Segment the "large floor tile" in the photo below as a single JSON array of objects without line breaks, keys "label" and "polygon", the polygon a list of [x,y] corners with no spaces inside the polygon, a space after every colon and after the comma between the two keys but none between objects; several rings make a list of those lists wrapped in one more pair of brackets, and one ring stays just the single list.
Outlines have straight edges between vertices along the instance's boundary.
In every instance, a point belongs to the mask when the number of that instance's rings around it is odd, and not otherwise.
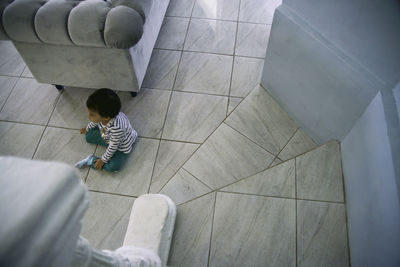
[{"label": "large floor tile", "polygon": [[175,174],[199,146],[198,144],[185,143],[181,142],[177,142],[161,140],[160,146],[158,152],[150,188],[150,193],[158,193],[159,191]]},{"label": "large floor tile", "polygon": [[242,57],[235,56],[234,61],[234,66],[233,70],[232,83],[230,92],[230,96],[243,97],[247,96],[250,91],[253,90],[256,86],[260,84],[262,73],[264,61],[261,59]]},{"label": "large floor tile", "polygon": [[19,54],[18,52],[13,45],[11,41],[0,40],[0,75],[16,76],[20,76],[23,71],[24,71],[25,65],[25,64],[22,58]]},{"label": "large floor tile", "polygon": [[195,0],[170,0],[170,2],[168,8],[166,12],[166,16],[171,16],[186,17],[190,17],[192,12],[193,7]]},{"label": "large floor tile", "polygon": [[196,2],[193,10],[192,17],[203,18],[215,19],[228,20],[238,20],[239,4],[239,0],[196,0]]},{"label": "large floor tile", "polygon": [[185,267],[189,266],[194,267],[203,267],[208,265],[208,258],[213,214],[215,199],[215,193],[212,193],[181,205],[177,207],[177,214],[172,242],[169,256],[168,265],[176,267]]},{"label": "large floor tile", "polygon": [[224,95],[228,95],[231,76],[233,56],[198,53],[188,52],[184,52],[181,61],[178,71],[176,82],[173,90],[217,94]]},{"label": "large floor tile", "polygon": [[143,89],[136,97],[132,98],[129,92],[121,92],[120,96],[122,104],[122,111],[126,114],[130,121],[133,128],[138,132],[139,136],[151,137],[156,138],[160,138],[167,110],[171,92],[163,90]]},{"label": "large floor tile", "polygon": [[169,196],[175,203],[177,205],[193,199],[197,197],[205,194],[211,191],[211,189],[198,180],[185,170],[181,168],[176,174],[162,189],[159,193]]},{"label": "large floor tile", "polygon": [[143,87],[155,88],[160,89],[164,89],[168,90],[173,88],[173,86],[178,66],[181,55],[181,52],[177,51],[171,51],[154,49],[151,58],[142,86]]},{"label": "large floor tile", "polygon": [[304,201],[298,200],[297,217],[298,215],[297,236],[298,267],[315,266],[336,266],[341,267],[349,266],[349,260],[345,209],[344,204],[314,202],[316,201]]},{"label": "large floor tile", "polygon": [[228,97],[189,93],[177,92],[173,92],[171,101],[167,116],[163,133],[163,138],[166,139],[183,141],[201,143],[216,129],[225,118],[228,99]]},{"label": "large floor tile", "polygon": [[295,198],[295,160],[293,159],[266,170],[250,177],[237,182],[221,189],[221,191],[260,195],[269,196],[286,197],[291,198]]},{"label": "large floor tile", "polygon": [[176,50],[182,50],[187,30],[189,23],[189,18],[165,17],[163,21],[162,27],[160,30],[157,41],[155,45],[155,48],[171,49]]},{"label": "large floor tile", "polygon": [[216,189],[234,182],[239,179],[247,177],[267,168],[274,158],[271,154],[261,148],[225,124],[222,124],[185,164],[183,167],[196,177],[212,188]]},{"label": "large floor tile", "polygon": [[341,165],[340,147],[339,143],[335,141],[332,141],[318,148],[296,158],[296,169],[297,175],[296,179],[297,185],[297,198],[330,201],[344,202],[342,170]]},{"label": "large floor tile", "polygon": [[135,198],[93,192],[89,192],[89,207],[82,221],[82,229],[81,234],[84,238],[88,239],[92,246],[97,249],[103,249],[114,250],[122,246],[129,220],[131,209]]},{"label": "large floor tile", "polygon": [[88,115],[88,110],[86,104],[86,102],[90,94],[92,94],[95,90],[83,88],[65,88],[62,93],[49,122],[49,126],[55,126],[75,129],[79,129],[86,126],[89,122]]},{"label": "large floor tile", "polygon": [[300,128],[297,131],[284,148],[279,154],[278,157],[283,160],[287,160],[295,157],[316,147],[317,146],[315,142],[313,142],[311,138]]},{"label": "large floor tile", "polygon": [[229,115],[239,104],[243,99],[244,98],[230,97],[229,98],[229,102],[227,111],[227,115]]},{"label": "large floor tile", "polygon": [[0,155],[15,156],[28,158],[32,158],[33,155],[45,128],[44,126],[39,126],[33,125],[3,122],[0,121]]},{"label": "large floor tile", "polygon": [[20,78],[12,91],[1,112],[0,113],[0,119],[18,122],[25,122],[46,125],[59,95],[59,92],[51,85],[37,83],[34,79],[26,78]]},{"label": "large floor tile", "polygon": [[22,74],[21,73],[21,77],[34,78],[34,77],[28,66],[26,66]]},{"label": "large floor tile", "polygon": [[236,42],[235,55],[254,57],[263,58],[265,57],[266,50],[268,43],[271,27],[270,25],[256,24],[243,23],[239,23],[237,37]]},{"label": "large floor tile", "polygon": [[10,94],[16,83],[18,78],[14,77],[2,76],[0,76],[0,111]]},{"label": "large floor tile", "polygon": [[[47,160],[60,161],[72,165],[91,154],[95,153],[96,146],[92,144],[88,144],[85,139],[84,135],[81,135],[78,130],[73,130],[47,127],[41,140],[37,150],[34,156],[34,159]],[[79,171],[83,179],[85,179],[88,172],[89,168],[80,168]]]},{"label": "large floor tile", "polygon": [[275,8],[279,6],[282,2],[282,0],[241,0],[240,8],[239,21],[257,23],[272,24],[272,21],[275,10]]},{"label": "large floor tile", "polygon": [[192,19],[189,25],[188,35],[187,36],[184,47],[184,50],[225,54],[233,55],[236,30],[237,23],[229,21],[224,21],[201,19]]},{"label": "large floor tile", "polygon": [[[148,188],[150,183],[151,175],[155,159],[159,141],[150,139],[138,138],[134,145],[132,150],[123,168],[120,172],[112,173],[105,171],[101,171],[93,169],[90,169],[88,177],[86,182],[89,188],[89,189],[97,191],[123,194],[137,197],[148,192]],[[100,157],[104,152],[106,148],[98,146],[95,154]]]},{"label": "large floor tile", "polygon": [[210,256],[210,266],[274,266],[295,266],[296,257],[295,200],[271,198],[218,192],[217,195]]},{"label": "large floor tile", "polygon": [[231,115],[224,121],[229,125],[248,137],[255,142],[273,154],[277,155],[297,129],[297,125],[279,105],[268,93],[265,89],[260,86],[258,86],[244,99]]}]

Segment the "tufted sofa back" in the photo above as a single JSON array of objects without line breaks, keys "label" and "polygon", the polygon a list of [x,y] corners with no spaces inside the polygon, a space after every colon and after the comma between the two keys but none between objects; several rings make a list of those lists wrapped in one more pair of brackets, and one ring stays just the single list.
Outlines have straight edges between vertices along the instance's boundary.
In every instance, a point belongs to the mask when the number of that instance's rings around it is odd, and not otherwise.
[{"label": "tufted sofa back", "polygon": [[[135,45],[139,41],[143,34],[143,27],[145,20],[145,13],[142,0],[46,0],[5,0],[0,7],[2,27],[0,31],[4,31],[8,38],[14,41],[30,43],[43,43],[57,45],[69,45],[103,47],[122,48],[128,48]],[[147,4],[153,0],[147,0]]]}]

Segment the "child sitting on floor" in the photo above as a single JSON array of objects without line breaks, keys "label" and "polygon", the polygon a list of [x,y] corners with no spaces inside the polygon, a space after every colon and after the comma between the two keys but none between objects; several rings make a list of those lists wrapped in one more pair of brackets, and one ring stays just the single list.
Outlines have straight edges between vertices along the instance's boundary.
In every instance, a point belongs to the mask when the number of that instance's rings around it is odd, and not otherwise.
[{"label": "child sitting on floor", "polygon": [[80,133],[86,135],[86,141],[89,143],[102,145],[108,147],[101,158],[91,155],[74,165],[79,168],[87,165],[97,169],[102,169],[111,172],[115,172],[120,170],[124,164],[128,155],[132,151],[132,146],[137,137],[137,133],[132,127],[126,115],[120,111],[121,107],[121,103],[117,94],[113,91],[109,89],[104,88],[95,91],[87,100],[86,104],[88,109],[88,116],[90,120],[89,124],[84,128],[80,129]]}]

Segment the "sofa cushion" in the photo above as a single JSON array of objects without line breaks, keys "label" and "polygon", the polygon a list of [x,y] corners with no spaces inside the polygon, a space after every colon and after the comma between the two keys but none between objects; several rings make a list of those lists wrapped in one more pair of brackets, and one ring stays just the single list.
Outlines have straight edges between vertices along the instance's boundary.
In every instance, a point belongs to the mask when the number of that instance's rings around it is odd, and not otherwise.
[{"label": "sofa cushion", "polygon": [[[32,43],[42,43],[60,45],[71,45],[122,48],[128,48],[136,44],[140,39],[143,34],[143,26],[145,18],[145,13],[142,6],[144,3],[137,0],[110,0],[106,1],[102,0],[16,0],[6,6],[3,13],[3,23],[5,34],[1,35],[8,36],[11,40]],[[12,0],[2,0],[2,3],[4,3]]]},{"label": "sofa cushion", "polygon": [[135,10],[131,8],[124,6],[117,6],[109,11],[107,16],[105,25],[104,36],[106,44],[110,47],[121,48],[128,48],[137,43],[140,39],[143,33],[143,20],[140,14]]},{"label": "sofa cushion", "polygon": [[44,5],[39,9],[35,17],[35,26],[36,32],[38,36],[44,43],[53,44],[69,45],[73,44],[69,36],[68,29],[67,25],[68,17],[73,7],[74,7],[81,2],[78,0],[50,0]]}]

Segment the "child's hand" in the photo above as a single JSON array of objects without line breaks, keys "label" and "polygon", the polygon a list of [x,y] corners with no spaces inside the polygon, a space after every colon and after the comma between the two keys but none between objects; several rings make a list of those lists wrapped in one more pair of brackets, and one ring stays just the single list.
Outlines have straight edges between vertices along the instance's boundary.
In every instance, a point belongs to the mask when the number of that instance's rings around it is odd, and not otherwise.
[{"label": "child's hand", "polygon": [[81,128],[80,130],[80,134],[86,134],[87,132],[86,128]]},{"label": "child's hand", "polygon": [[94,168],[95,167],[97,169],[102,169],[102,168],[105,163],[100,159],[99,159],[95,160]]}]

